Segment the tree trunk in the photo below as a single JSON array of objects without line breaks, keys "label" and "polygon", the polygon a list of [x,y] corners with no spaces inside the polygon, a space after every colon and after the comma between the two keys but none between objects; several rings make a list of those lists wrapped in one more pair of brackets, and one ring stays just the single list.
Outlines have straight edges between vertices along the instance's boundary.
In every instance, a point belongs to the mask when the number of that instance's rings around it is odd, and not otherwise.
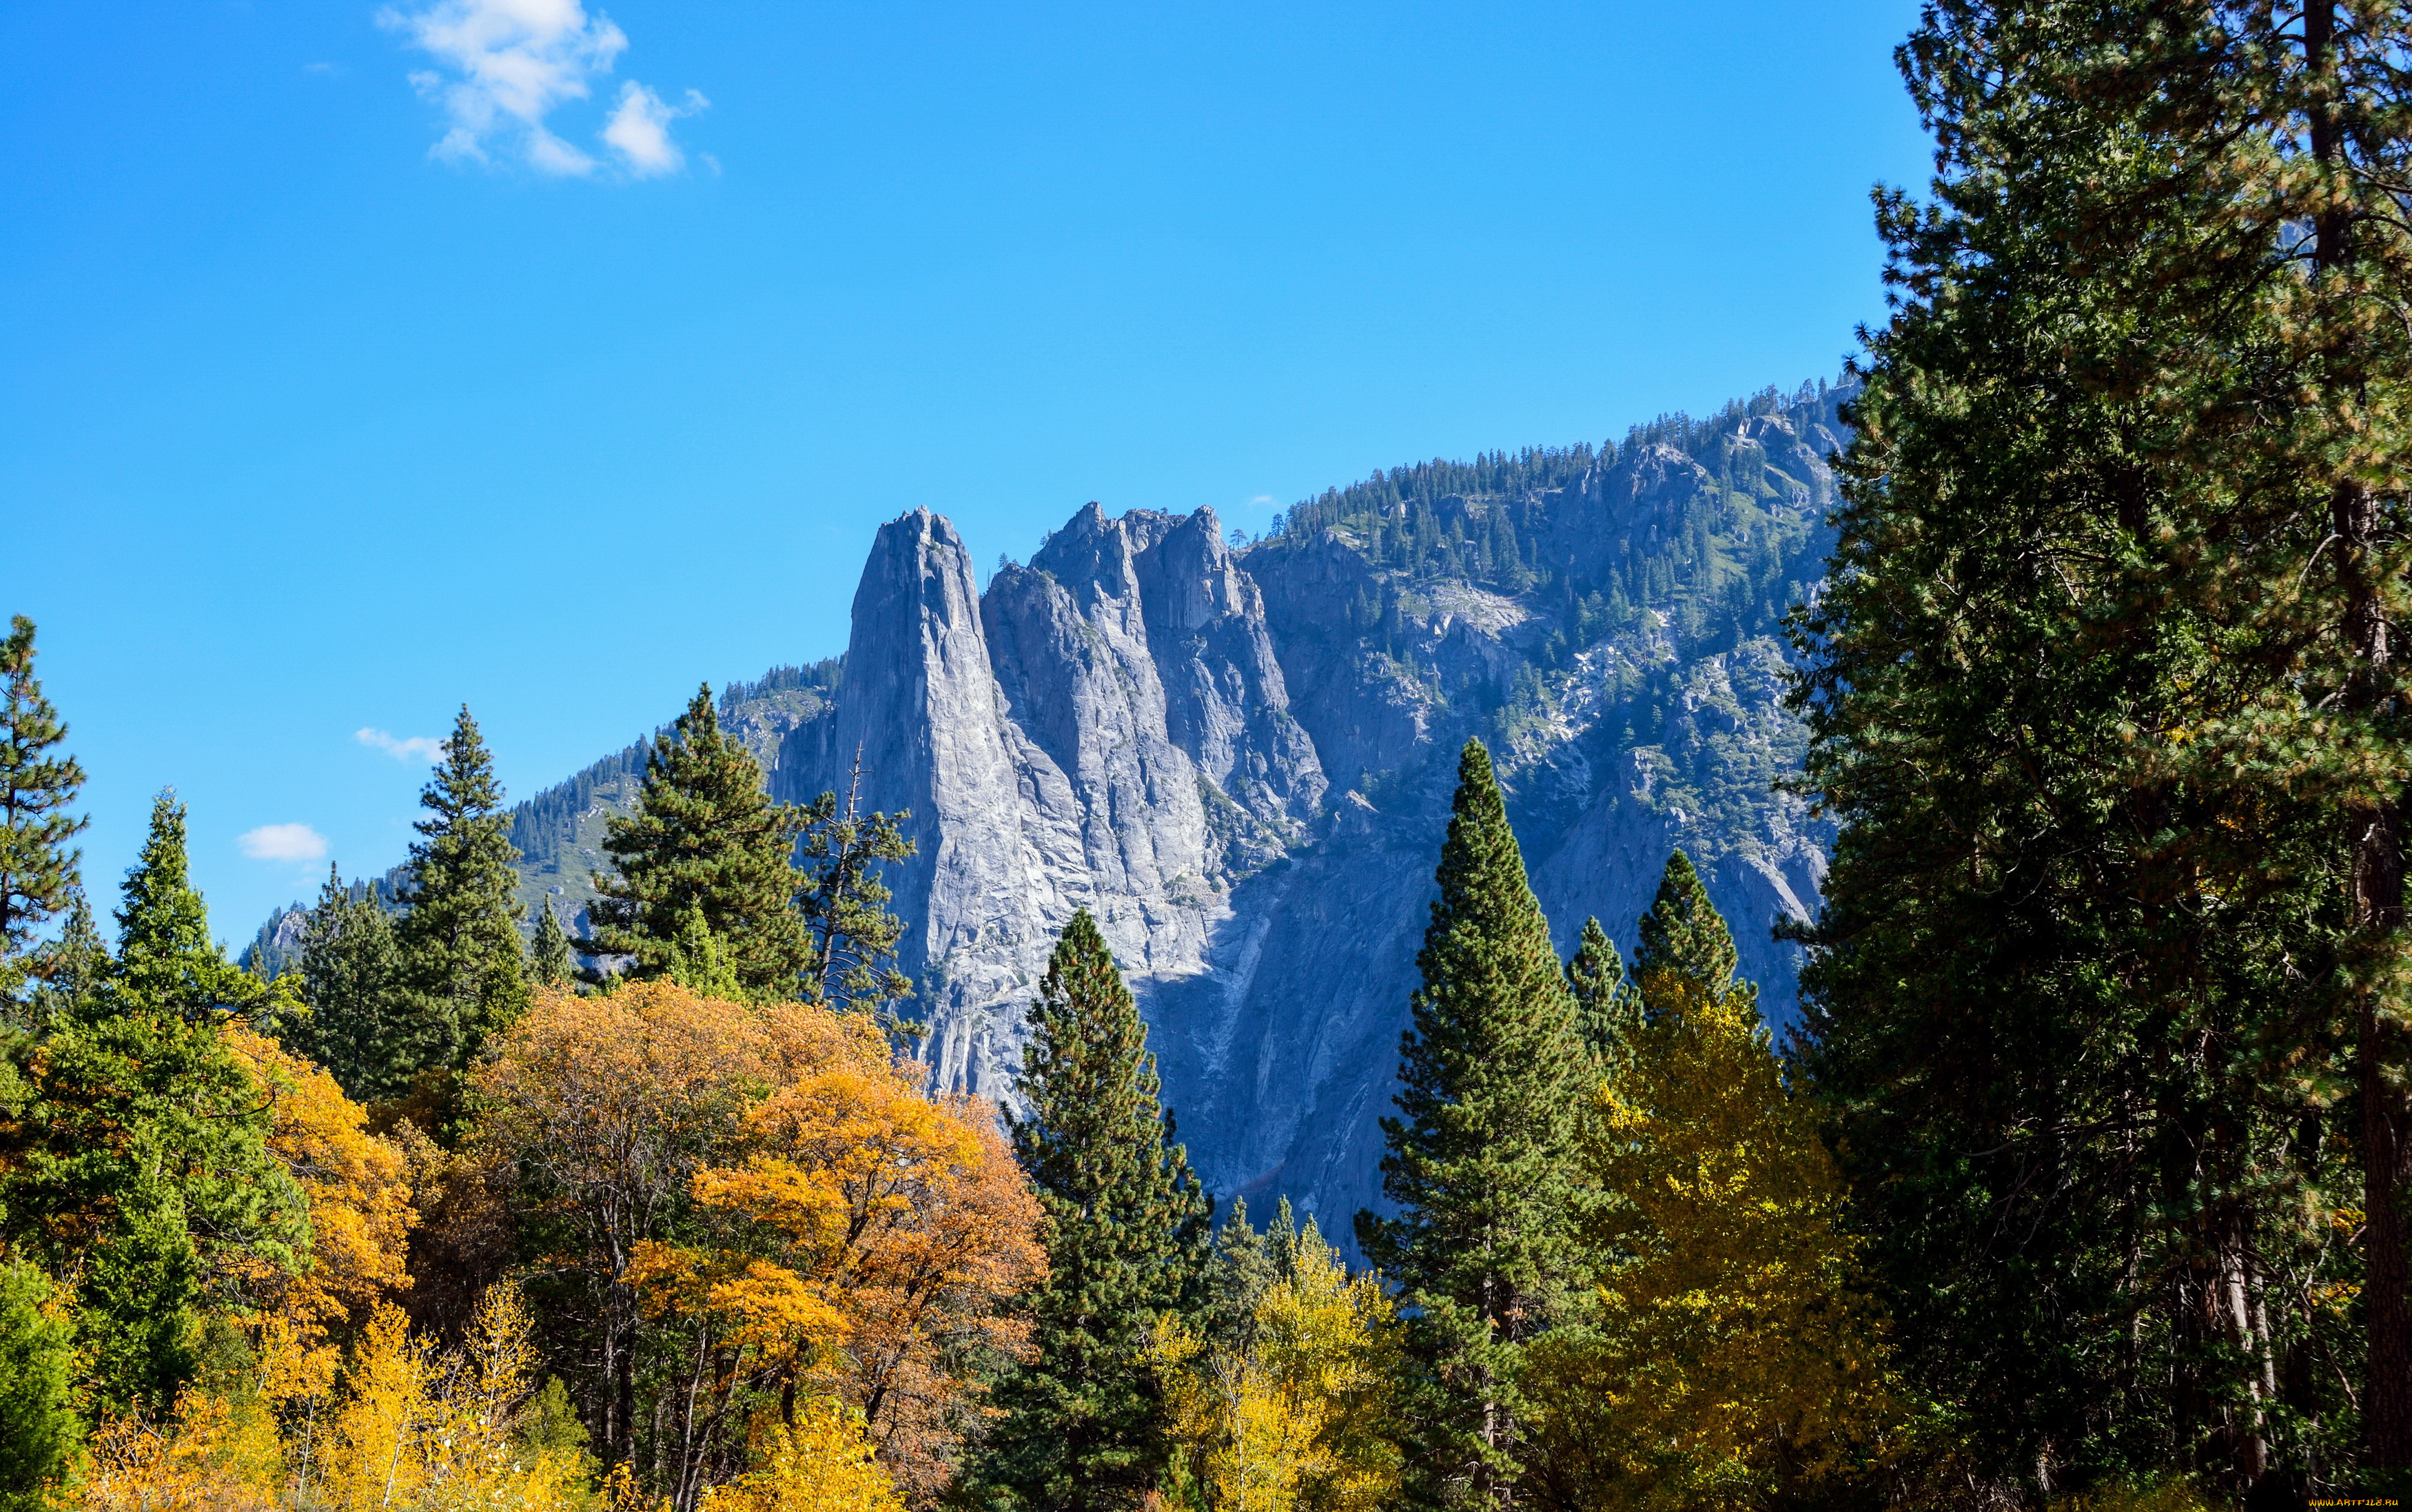
[{"label": "tree trunk", "polygon": [[[2361,1148],[2364,1167],[2366,1385],[2361,1407],[2368,1467],[2387,1472],[2412,1468],[2412,1317],[2406,1308],[2406,1226],[2403,1204],[2412,1179],[2412,1104],[2405,1085],[2406,1035],[2368,976],[2354,989]],[[2341,548],[2340,584],[2345,593],[2342,630],[2356,666],[2344,701],[2350,712],[2368,712],[2392,700],[2390,626],[2370,569],[2380,529],[2381,505],[2374,491],[2350,478],[2334,486],[2332,529]],[[2380,976],[2405,921],[2405,868],[2401,808],[2392,794],[2365,794],[2348,802],[2346,817],[2350,863],[2350,918],[2361,970]],[[2334,0],[2314,0],[2303,11],[2305,66],[2312,89],[2307,116],[2312,157],[2331,172],[2345,164],[2337,105],[2343,77],[2336,52]],[[2314,218],[2316,265],[2323,277],[2350,265],[2355,256],[2345,208],[2324,201]]]},{"label": "tree trunk", "polygon": [[[2406,1307],[2406,1226],[2404,1203],[2412,1181],[2412,1102],[2405,1083],[2406,1035],[2373,982],[2357,986],[2358,1077],[2364,1174],[2366,1387],[2362,1403],[2365,1445],[2373,1469],[2412,1469],[2412,1313]],[[2359,797],[2346,808],[2351,920],[2366,969],[2384,962],[2405,921],[2405,859],[2400,805],[2390,795]],[[2348,599],[2344,629],[2358,666],[2351,704],[2365,711],[2391,698],[2390,624],[2361,568],[2370,557],[2378,527],[2378,502],[2369,490],[2348,482],[2337,490],[2334,529],[2346,550]]]}]

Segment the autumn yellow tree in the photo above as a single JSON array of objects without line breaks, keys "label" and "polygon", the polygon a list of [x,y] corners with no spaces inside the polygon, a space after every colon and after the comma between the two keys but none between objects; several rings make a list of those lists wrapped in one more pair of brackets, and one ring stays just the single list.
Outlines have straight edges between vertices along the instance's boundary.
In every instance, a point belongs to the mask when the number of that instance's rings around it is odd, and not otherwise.
[{"label": "autumn yellow tree", "polygon": [[533,1442],[523,1429],[534,1392],[532,1320],[517,1289],[500,1285],[487,1292],[463,1346],[447,1352],[412,1336],[401,1313],[390,1303],[378,1305],[355,1344],[320,1439],[305,1446],[302,1435],[316,1429],[278,1411],[277,1382],[291,1362],[277,1359],[275,1340],[251,1380],[218,1383],[222,1390],[188,1390],[169,1424],[130,1417],[107,1422],[96,1436],[91,1470],[74,1503],[91,1512],[250,1512],[298,1506],[349,1512],[446,1512],[473,1506],[499,1512],[575,1512],[592,1504],[585,1457],[570,1446]]},{"label": "autumn yellow tree", "polygon": [[830,1392],[861,1418],[885,1469],[916,1504],[931,1503],[951,1476],[954,1446],[977,1419],[972,1365],[1021,1350],[1027,1329],[1011,1315],[1011,1299],[1045,1274],[1037,1207],[986,1107],[963,1098],[932,1099],[919,1091],[919,1068],[894,1060],[870,1020],[798,1003],[762,1010],[772,1042],[790,1049],[785,1068],[794,1077],[749,1112],[742,1158],[697,1173],[692,1191],[706,1219],[697,1241],[642,1246],[636,1270],[656,1311],[718,1319],[722,1339],[750,1353],[757,1380],[778,1389],[782,1422],[794,1422],[799,1398]]},{"label": "autumn yellow tree", "polygon": [[292,1176],[306,1199],[310,1232],[309,1258],[293,1270],[240,1253],[223,1263],[229,1275],[226,1292],[241,1298],[260,1318],[279,1321],[312,1349],[326,1348],[329,1336],[349,1323],[363,1322],[375,1306],[411,1284],[405,1267],[410,1232],[417,1220],[403,1150],[393,1141],[367,1132],[367,1111],[346,1096],[330,1074],[247,1027],[234,1026],[226,1033],[230,1049],[272,1109],[268,1152]]},{"label": "autumn yellow tree", "polygon": [[858,1414],[883,1469],[911,1500],[926,1505],[949,1479],[956,1444],[978,1424],[977,1366],[1022,1345],[1010,1300],[1043,1274],[1035,1206],[984,1107],[924,1095],[918,1068],[897,1062],[874,1019],[798,1002],[734,1003],[705,997],[672,980],[626,983],[606,997],[547,992],[503,1038],[478,1083],[485,1109],[476,1156],[527,1262],[563,1279],[564,1299],[597,1320],[590,1338],[579,1336],[575,1311],[558,1334],[596,1362],[582,1391],[607,1458],[631,1467],[630,1483],[692,1512],[713,1486],[761,1471],[761,1411],[792,1436],[820,1397]]},{"label": "autumn yellow tree", "polygon": [[1568,1329],[1537,1361],[1540,1457],[1553,1500],[1587,1507],[1743,1507],[1762,1505],[1784,1486],[1819,1480],[1882,1457],[1898,1415],[1889,1390],[1882,1317],[1856,1288],[1855,1246],[1841,1226],[1843,1189],[1806,1100],[1789,1093],[1750,991],[1672,966],[1642,974],[1645,1016],[1616,1075],[1603,1087],[1582,1142],[1585,1173],[1603,1196],[1586,1216],[1584,1241],[1602,1270],[1594,1328]]},{"label": "autumn yellow tree", "polygon": [[[639,1453],[640,1329],[646,1321],[631,1269],[642,1243],[677,1233],[692,1206],[689,1187],[695,1174],[736,1149],[747,1111],[775,1081],[787,1050],[772,1039],[754,1008],[699,996],[672,982],[625,984],[606,996],[548,991],[497,1040],[495,1056],[477,1076],[482,1109],[470,1168],[456,1172],[454,1185],[505,1210],[458,1212],[455,1224],[489,1223],[511,1233],[522,1260],[548,1274],[546,1297],[557,1302],[554,1341],[593,1361],[576,1382],[606,1462],[627,1462]],[[690,1377],[672,1386],[705,1385],[727,1374],[708,1336],[674,1352]],[[699,1425],[690,1421],[673,1429],[692,1454]],[[743,1415],[722,1427],[743,1431]]]},{"label": "autumn yellow tree", "polygon": [[1351,1274],[1311,1221],[1288,1250],[1286,1271],[1260,1298],[1245,1337],[1228,1345],[1212,1346],[1176,1314],[1160,1320],[1154,1340],[1188,1476],[1215,1512],[1363,1512],[1390,1504],[1401,1485],[1390,1383],[1398,1364],[1394,1307],[1371,1273]]},{"label": "autumn yellow tree", "polygon": [[860,1413],[827,1397],[808,1400],[793,1412],[793,1423],[772,1417],[761,1422],[754,1453],[755,1468],[730,1482],[704,1492],[700,1512],[904,1512],[892,1480],[878,1465]]}]

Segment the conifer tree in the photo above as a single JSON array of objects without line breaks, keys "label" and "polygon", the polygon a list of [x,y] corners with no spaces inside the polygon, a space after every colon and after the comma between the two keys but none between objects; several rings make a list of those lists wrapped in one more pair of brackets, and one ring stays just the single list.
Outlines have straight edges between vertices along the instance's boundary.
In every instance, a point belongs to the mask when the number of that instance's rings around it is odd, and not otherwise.
[{"label": "conifer tree", "polygon": [[414,825],[421,839],[413,844],[400,896],[406,910],[395,932],[406,998],[394,1033],[387,1041],[388,1076],[403,1082],[422,1069],[465,1066],[490,1035],[512,1022],[528,1003],[514,866],[519,855],[508,839],[510,819],[478,726],[464,704],[419,802],[431,815]]},{"label": "conifer tree", "polygon": [[1411,1002],[1412,1029],[1403,1037],[1399,1118],[1385,1120],[1384,1191],[1402,1210],[1396,1218],[1358,1215],[1359,1243],[1418,1314],[1408,1328],[1416,1441],[1409,1448],[1408,1484],[1423,1501],[1508,1506],[1524,1469],[1522,1369],[1527,1349],[1560,1312],[1570,1266],[1570,1216],[1576,1201],[1568,1168],[1577,1101],[1589,1077],[1573,1000],[1529,884],[1486,748],[1471,740],[1464,748],[1419,966],[1423,982]]},{"label": "conifer tree", "polygon": [[[1934,1396],[1961,1403],[1970,1461],[1993,1495],[2037,1501],[2184,1463],[2225,1497],[2297,1505],[2325,1486],[2380,1495],[2412,1465],[2412,1049],[2399,1006],[2412,947],[2405,924],[2401,774],[2407,765],[2400,627],[2412,612],[2403,459],[2412,439],[2412,234],[2401,214],[2412,14],[2398,7],[2122,7],[1937,0],[1898,57],[1937,149],[1932,200],[1879,197],[1894,313],[1870,339],[1825,595],[1799,622],[1810,788],[1841,826],[1803,983],[1807,1072],[1828,1101],[1913,1371]],[[2365,1223],[2354,1246],[2333,1243],[2334,1221]]]},{"label": "conifer tree", "polygon": [[412,1069],[409,1049],[397,1043],[407,1028],[392,921],[373,894],[355,899],[331,863],[329,876],[304,927],[299,955],[302,991],[310,1018],[287,1046],[324,1066],[352,1098],[364,1102],[389,1101],[405,1091]]},{"label": "conifer tree", "polygon": [[188,882],[184,810],[164,793],[156,801],[141,859],[124,882],[117,959],[55,1017],[37,1050],[27,1042],[11,1050],[12,1084],[0,1111],[0,1245],[75,1282],[77,1349],[94,1402],[113,1410],[165,1411],[194,1367],[198,1310],[207,1284],[237,1254],[290,1268],[310,1236],[303,1196],[265,1146],[270,1112],[222,1035],[229,1017],[255,1010],[270,994],[211,940],[203,902]]},{"label": "conifer tree", "polygon": [[863,771],[858,750],[842,811],[834,792],[825,792],[805,813],[802,846],[808,875],[801,904],[814,950],[806,997],[842,1008],[890,1018],[891,1006],[911,994],[911,981],[893,964],[905,925],[885,906],[891,896],[875,867],[913,857],[917,845],[899,827],[911,814],[860,813],[859,799]]},{"label": "conifer tree", "polygon": [[65,1479],[82,1433],[71,1398],[72,1333],[65,1317],[56,1315],[52,1284],[38,1270],[22,1261],[0,1261],[0,1512],[47,1512],[56,1505],[50,1493]]},{"label": "conifer tree", "polygon": [[18,614],[7,638],[0,640],[0,1000],[10,996],[34,963],[25,959],[43,922],[67,908],[78,890],[80,853],[66,844],[89,821],[65,813],[79,792],[84,775],[73,757],[54,753],[68,732],[44,694],[35,671],[35,624]]},{"label": "conifer tree", "polygon": [[24,1019],[38,1033],[61,1020],[74,1006],[93,998],[104,989],[113,964],[81,887],[70,894],[65,922],[57,937],[43,948],[44,962],[32,988]]},{"label": "conifer tree", "polygon": [[211,936],[205,903],[189,879],[186,810],[169,789],[154,798],[149,831],[138,864],[126,873],[116,916],[120,933],[105,1001],[114,1013],[149,1012],[205,1022],[214,1014],[254,1010],[263,999],[262,984],[235,965]]},{"label": "conifer tree", "polygon": [[1243,1349],[1253,1332],[1257,1309],[1266,1290],[1281,1278],[1272,1237],[1288,1226],[1289,1211],[1285,1197],[1280,1217],[1272,1232],[1259,1232],[1250,1225],[1244,1200],[1235,1198],[1229,1213],[1216,1231],[1205,1275],[1203,1332],[1212,1343]]},{"label": "conifer tree", "polygon": [[711,931],[699,905],[690,904],[671,942],[665,977],[704,997],[726,1001],[743,1001],[747,995],[718,937]]},{"label": "conifer tree", "polygon": [[[1732,979],[1739,957],[1727,924],[1713,905],[1689,858],[1679,848],[1671,854],[1652,905],[1640,921],[1634,976],[1646,994],[1649,976],[1661,972],[1673,972],[1695,983],[1702,993],[1720,999],[1736,985]],[[1740,987],[1755,1000],[1756,985],[1744,983]]]},{"label": "conifer tree", "polygon": [[639,980],[669,975],[674,943],[690,909],[697,909],[748,994],[775,1000],[802,995],[812,957],[810,941],[794,904],[806,881],[793,863],[794,844],[804,821],[793,807],[771,800],[758,764],[745,746],[722,732],[708,684],[697,693],[671,730],[654,738],[636,814],[610,818],[604,849],[614,860],[613,873],[594,875],[598,895],[589,908],[592,936],[577,943],[581,954],[625,956]]},{"label": "conifer tree", "polygon": [[1007,1413],[992,1433],[982,1478],[1019,1506],[1053,1512],[1098,1512],[1129,1507],[1158,1484],[1170,1454],[1160,1394],[1149,1358],[1149,1331],[1158,1314],[1189,1299],[1200,1277],[1211,1208],[1158,1102],[1159,1080],[1142,1020],[1094,919],[1081,910],[1065,927],[1028,1017],[1032,1031],[1019,1084],[1029,1112],[1009,1122],[1012,1143],[1040,1201],[1050,1276],[1030,1301],[1035,1356],[998,1388],[993,1401]]},{"label": "conifer tree", "polygon": [[557,987],[570,981],[574,967],[570,944],[557,916],[552,897],[548,894],[543,903],[541,915],[529,952],[529,973],[532,983],[539,987]]},{"label": "conifer tree", "polygon": [[1634,989],[1626,983],[1621,956],[1595,916],[1587,918],[1575,954],[1566,966],[1567,985],[1574,1000],[1578,1028],[1596,1061],[1606,1064],[1613,1062],[1638,1021],[1639,1003]]}]

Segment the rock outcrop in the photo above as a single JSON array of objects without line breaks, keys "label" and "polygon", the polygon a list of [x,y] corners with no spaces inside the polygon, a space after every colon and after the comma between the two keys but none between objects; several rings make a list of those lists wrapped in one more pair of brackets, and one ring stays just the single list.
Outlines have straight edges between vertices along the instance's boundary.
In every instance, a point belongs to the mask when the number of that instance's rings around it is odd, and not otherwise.
[{"label": "rock outcrop", "polygon": [[[922,1049],[935,1086],[1010,1100],[1025,1011],[1056,931],[1076,907],[1095,914],[1140,998],[1182,1134],[1213,1190],[1257,1198],[1284,1192],[1342,1236],[1355,1209],[1379,1202],[1378,1157],[1457,745],[1480,732],[1499,754],[1535,886],[1566,947],[1592,914],[1627,945],[1672,847],[1683,844],[1699,863],[1772,1018],[1796,1012],[1798,955],[1771,927],[1814,909],[1824,866],[1823,831],[1773,781],[1798,767],[1802,730],[1781,705],[1782,652],[1764,636],[1687,659],[1678,655],[1670,611],[1645,610],[1570,655],[1559,604],[1461,580],[1405,579],[1347,527],[1290,536],[1235,553],[1213,513],[1110,515],[1089,504],[1025,565],[1004,565],[980,595],[963,543],[946,519],[919,510],[882,526],[866,565],[835,708],[787,736],[778,784],[792,799],[844,785],[860,751],[866,806],[910,810],[920,854],[891,874],[929,1033]],[[1818,448],[1837,443],[1769,416],[1733,427],[1720,475],[1671,445],[1641,446],[1527,505],[1532,556],[1568,604],[1633,578],[1632,565],[1676,551],[1736,468],[1767,470],[1719,549],[1747,550],[1753,530],[1806,530],[1832,495]],[[1443,524],[1472,541],[1495,500],[1442,499]],[[1378,627],[1345,607],[1381,603]]]},{"label": "rock outcrop", "polygon": [[[845,661],[783,669],[726,697],[722,717],[763,760],[776,797],[801,802],[860,778],[863,807],[905,812],[919,853],[890,872],[933,1085],[1010,1101],[1030,1000],[1057,931],[1076,908],[1095,914],[1140,999],[1182,1135],[1213,1191],[1259,1199],[1285,1193],[1345,1243],[1355,1210],[1380,1202],[1377,1165],[1458,747],[1472,734],[1492,744],[1534,884],[1565,950],[1594,914],[1626,948],[1673,846],[1699,863],[1772,1020],[1797,1013],[1798,955],[1771,928],[1816,908],[1828,832],[1776,780],[1799,769],[1804,733],[1782,704],[1784,653],[1771,633],[1784,605],[1810,591],[1822,562],[1841,392],[1823,389],[1656,427],[1608,453],[1552,453],[1521,471],[1503,456],[1453,471],[1463,491],[1368,486],[1241,551],[1210,509],[1184,517],[1084,506],[1024,565],[1005,565],[980,592],[963,541],[946,518],[919,509],[881,527],[862,570]],[[520,808],[526,890],[576,911],[606,816],[633,800],[643,752],[634,746]],[[289,947],[298,914],[263,932],[261,949]]]}]

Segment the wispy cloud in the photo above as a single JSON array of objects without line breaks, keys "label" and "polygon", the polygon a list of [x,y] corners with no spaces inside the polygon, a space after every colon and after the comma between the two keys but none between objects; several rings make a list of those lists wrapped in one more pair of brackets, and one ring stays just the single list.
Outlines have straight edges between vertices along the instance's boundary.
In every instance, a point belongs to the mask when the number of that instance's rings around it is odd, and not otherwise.
[{"label": "wispy cloud", "polygon": [[646,177],[675,171],[684,165],[684,155],[669,136],[669,124],[679,117],[696,114],[708,107],[709,101],[699,92],[690,89],[681,106],[670,107],[650,89],[630,80],[623,84],[619,102],[601,135],[604,141],[619,154],[632,175]]},{"label": "wispy cloud", "polygon": [[355,740],[362,744],[384,752],[400,761],[434,763],[441,758],[443,741],[434,737],[396,737],[381,729],[363,727],[355,732]]},{"label": "wispy cloud", "polygon": [[[560,105],[590,96],[592,81],[610,73],[629,39],[617,25],[602,15],[588,16],[581,0],[436,0],[431,5],[383,9],[377,19],[434,58],[440,68],[411,73],[412,84],[444,110],[448,128],[431,152],[438,159],[492,164],[499,157],[517,160],[541,172],[562,176],[593,176],[605,162],[551,130],[546,120]],[[644,85],[627,81],[599,139],[620,169],[636,178],[677,171],[685,156],[669,137],[669,123],[709,104],[693,90],[674,108]]]},{"label": "wispy cloud", "polygon": [[243,855],[251,859],[285,862],[300,862],[323,859],[327,853],[327,841],[308,826],[301,823],[283,823],[258,827],[238,837],[238,844]]}]

